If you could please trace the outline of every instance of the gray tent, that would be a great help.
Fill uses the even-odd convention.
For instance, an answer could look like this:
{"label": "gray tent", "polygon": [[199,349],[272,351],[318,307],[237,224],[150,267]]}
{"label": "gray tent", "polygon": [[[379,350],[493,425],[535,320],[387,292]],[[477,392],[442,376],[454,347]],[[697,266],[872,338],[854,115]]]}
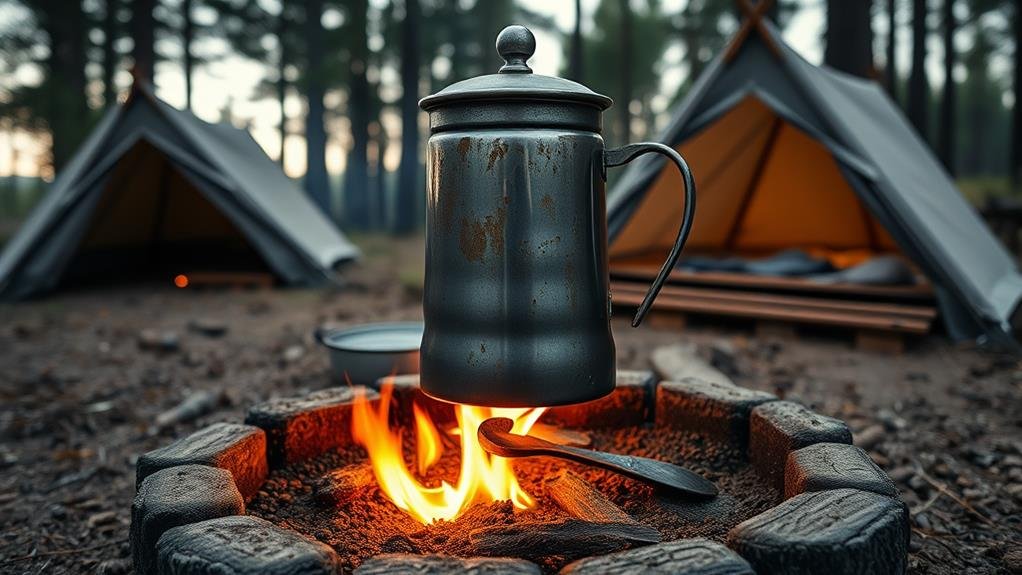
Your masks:
{"label": "gray tent", "polygon": [[137,83],[126,103],[107,113],[0,255],[0,298],[23,298],[50,290],[65,282],[105,280],[116,276],[159,275],[197,271],[268,270],[286,284],[313,284],[331,280],[335,266],[360,255],[356,247],[325,217],[267,156],[247,132],[224,124],[208,124],[157,99],[148,88]]}
{"label": "gray tent", "polygon": [[[947,330],[955,340],[987,336],[1003,342],[1012,335],[1012,318],[1022,292],[1022,278],[1011,255],[1000,245],[893,102],[877,84],[808,63],[784,43],[776,29],[765,22],[714,60],[680,103],[660,141],[676,148],[691,162],[698,186],[697,214],[688,248],[694,252],[762,253],[794,246],[876,254],[895,251],[914,263],[930,281]],[[609,193],[608,204],[612,262],[648,252],[662,259],[674,239],[681,214],[680,178],[655,155],[634,162]]]}

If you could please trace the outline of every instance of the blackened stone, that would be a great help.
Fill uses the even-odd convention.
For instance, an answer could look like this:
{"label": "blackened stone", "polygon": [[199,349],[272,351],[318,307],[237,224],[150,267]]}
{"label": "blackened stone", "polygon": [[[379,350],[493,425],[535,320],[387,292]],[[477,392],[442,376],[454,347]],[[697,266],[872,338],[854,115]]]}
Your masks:
{"label": "blackened stone", "polygon": [[799,404],[787,401],[774,401],[757,406],[752,411],[750,419],[749,458],[759,473],[783,491],[784,470],[789,453],[812,444],[829,442],[834,443],[852,444],[852,435],[845,423],[840,420],[818,414]]}
{"label": "blackened stone", "polygon": [[723,545],[706,539],[694,538],[653,545],[606,555],[582,559],[569,564],[560,571],[561,575],[638,575],[648,573],[683,573],[687,575],[754,575],[754,571],[747,561]]}
{"label": "blackened stone", "polygon": [[232,516],[176,527],[167,531],[157,542],[158,573],[165,575],[257,575],[296,575],[333,574],[337,571],[339,563],[336,553],[325,544],[307,539],[295,531],[283,529],[265,520],[250,516]]}
{"label": "blackened stone", "polygon": [[250,499],[260,488],[268,472],[266,456],[266,434],[259,428],[248,425],[225,423],[217,423],[197,431],[167,446],[148,452],[140,457],[136,466],[136,490],[145,478],[159,470],[182,465],[195,464],[221,468],[230,471],[239,490],[246,500]]}
{"label": "blackened stone", "polygon": [[852,489],[838,489],[826,491],[804,493],[787,500],[776,507],[738,525],[728,533],[728,545],[749,561],[758,573],[785,574],[898,574],[905,573],[909,538],[908,512],[899,501],[879,494]]}
{"label": "blackened stone", "polygon": [[505,558],[463,558],[441,555],[422,555],[397,553],[377,556],[367,560],[359,568],[354,571],[354,575],[454,575],[458,574],[473,575],[538,575],[542,572],[537,565],[526,560]]}
{"label": "blackened stone", "polygon": [[156,544],[162,534],[170,528],[224,516],[244,514],[245,508],[243,499],[235,484],[231,474],[228,470],[200,465],[183,465],[157,471],[143,480],[133,501],[131,513],[130,541],[135,572],[139,574],[156,574]]}
{"label": "blackened stone", "polygon": [[852,445],[831,443],[818,443],[794,451],[789,454],[785,470],[784,488],[785,498],[790,498],[801,493],[841,488],[853,488],[898,498],[898,491],[893,481],[877,466],[863,449]]}
{"label": "blackened stone", "polygon": [[616,376],[616,388],[608,395],[599,399],[583,403],[549,408],[540,421],[554,425],[569,427],[582,427],[594,429],[605,428],[618,428],[640,425],[649,420],[652,412],[652,391],[656,380],[652,372],[644,371],[618,370]]}
{"label": "blackened stone", "polygon": [[264,429],[267,435],[267,452],[270,464],[274,467],[288,465],[321,455],[329,450],[350,445],[352,441],[351,426],[353,403],[356,393],[364,393],[367,400],[376,401],[378,396],[375,391],[362,387],[336,387],[318,391],[302,397],[275,399],[253,406],[246,417],[246,423]]}
{"label": "blackened stone", "polygon": [[712,439],[745,447],[748,443],[750,415],[754,407],[778,399],[769,393],[742,388],[731,384],[693,378],[688,378],[682,381],[663,381],[657,386],[655,416],[657,426],[701,433]]}

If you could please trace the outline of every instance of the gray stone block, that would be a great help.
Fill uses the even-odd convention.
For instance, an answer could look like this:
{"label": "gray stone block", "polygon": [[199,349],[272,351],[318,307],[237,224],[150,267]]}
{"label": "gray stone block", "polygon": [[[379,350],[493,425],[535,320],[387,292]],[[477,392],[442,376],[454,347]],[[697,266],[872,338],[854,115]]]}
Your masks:
{"label": "gray stone block", "polygon": [[220,517],[244,514],[245,508],[243,499],[235,484],[231,474],[228,470],[199,465],[183,465],[157,471],[144,479],[134,499],[131,510],[130,544],[135,572],[141,575],[156,574],[156,544],[162,534],[170,528]]}
{"label": "gray stone block", "polygon": [[265,520],[250,516],[232,516],[195,523],[170,529],[160,538],[157,545],[158,571],[161,575],[295,575],[334,574],[339,568],[338,558],[334,550],[322,543],[310,540],[293,531],[280,528]]}
{"label": "gray stone block", "polygon": [[759,473],[783,491],[784,471],[788,455],[792,451],[817,443],[835,443],[852,444],[852,435],[846,424],[840,420],[818,414],[799,404],[787,401],[774,401],[757,406],[752,411],[750,419],[749,458]]}
{"label": "gray stone block", "polygon": [[870,573],[876,575],[905,573],[909,535],[908,515],[904,506],[895,499],[869,492],[852,489],[839,489],[800,494],[763,513],[736,526],[728,535],[728,545],[751,563],[756,572],[780,575],[825,573],[834,575]]}
{"label": "gray stone block", "polygon": [[368,559],[354,571],[355,575],[522,575],[541,575],[541,570],[537,565],[526,560],[506,558],[462,558],[440,555],[390,554],[385,554]]}
{"label": "gray stone block", "polygon": [[663,381],[657,386],[655,419],[657,426],[701,433],[714,440],[735,444],[743,448],[748,444],[750,414],[756,406],[778,399],[770,393],[746,389],[724,382],[691,378],[680,381]]}
{"label": "gray stone block", "polygon": [[844,488],[852,488],[897,498],[898,490],[894,483],[876,464],[863,449],[852,445],[831,443],[818,443],[794,451],[789,454],[785,468],[784,491],[786,499],[805,492]]}
{"label": "gray stone block", "polygon": [[540,421],[554,425],[577,428],[619,428],[640,425],[651,419],[652,403],[651,398],[656,379],[652,372],[646,371],[618,370],[616,376],[616,387],[611,393],[602,398],[580,404],[552,407],[541,417]]}
{"label": "gray stone block", "polygon": [[266,435],[260,428],[247,425],[226,423],[218,423],[199,430],[164,447],[148,452],[140,457],[136,466],[136,490],[145,478],[159,470],[182,465],[193,464],[222,468],[230,471],[239,490],[246,500],[250,499],[260,488],[268,472],[266,456]]}
{"label": "gray stone block", "polygon": [[754,575],[754,571],[747,561],[723,545],[706,539],[685,539],[643,547],[601,556],[582,559],[569,564],[560,571],[560,575],[630,575],[683,573],[687,575]]}
{"label": "gray stone block", "polygon": [[[337,387],[318,391],[302,397],[276,399],[253,406],[246,417],[246,423],[263,429],[267,435],[267,453],[269,462],[274,468],[291,464],[320,455],[329,450],[347,446],[352,442],[351,429],[352,406],[356,391],[353,387]],[[367,388],[359,387],[369,401],[375,401],[379,398],[376,392]]]}

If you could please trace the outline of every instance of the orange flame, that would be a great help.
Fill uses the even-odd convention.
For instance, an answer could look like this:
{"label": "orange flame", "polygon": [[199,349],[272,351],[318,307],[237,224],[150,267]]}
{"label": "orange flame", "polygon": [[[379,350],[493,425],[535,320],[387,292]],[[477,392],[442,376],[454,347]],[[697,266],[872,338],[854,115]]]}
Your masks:
{"label": "orange flame", "polygon": [[[394,504],[424,524],[439,520],[453,520],[475,501],[510,500],[516,507],[524,509],[533,507],[535,500],[520,487],[509,460],[488,454],[478,442],[477,431],[480,424],[490,417],[507,417],[515,421],[512,433],[526,434],[546,408],[492,408],[456,405],[458,428],[450,430],[450,435],[459,437],[461,453],[459,478],[454,486],[443,480],[438,487],[427,487],[407,468],[403,454],[401,430],[391,429],[388,417],[393,386],[383,385],[378,404],[374,410],[363,393],[356,392],[353,408],[352,431],[354,440],[367,450],[376,479],[381,489]],[[413,405],[416,439],[416,468],[421,478],[440,458],[443,450],[440,435],[434,423],[418,405]]]}

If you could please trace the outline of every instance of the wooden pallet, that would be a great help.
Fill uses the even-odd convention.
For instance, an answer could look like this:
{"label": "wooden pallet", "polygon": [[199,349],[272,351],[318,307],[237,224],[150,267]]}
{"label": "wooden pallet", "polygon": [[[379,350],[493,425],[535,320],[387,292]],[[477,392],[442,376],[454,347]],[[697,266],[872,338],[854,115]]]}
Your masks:
{"label": "wooden pallet", "polygon": [[[815,297],[804,295],[789,295],[707,287],[686,287],[666,284],[661,291],[652,309],[651,323],[655,326],[679,328],[685,325],[685,315],[713,315],[757,320],[757,331],[763,335],[794,332],[794,325],[819,325],[855,329],[858,348],[897,352],[904,348],[904,335],[925,334],[930,330],[937,314],[935,307],[923,304],[881,303],[844,300],[832,297]],[[647,287],[643,282],[611,281],[613,304],[631,307],[638,306],[645,294]]]}

